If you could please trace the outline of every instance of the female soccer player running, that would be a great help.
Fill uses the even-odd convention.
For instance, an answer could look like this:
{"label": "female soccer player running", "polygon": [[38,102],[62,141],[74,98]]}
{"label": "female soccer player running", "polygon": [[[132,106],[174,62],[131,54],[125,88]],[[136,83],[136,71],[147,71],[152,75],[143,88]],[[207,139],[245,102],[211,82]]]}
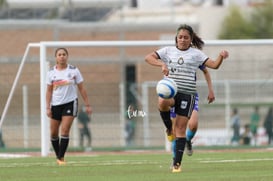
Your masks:
{"label": "female soccer player running", "polygon": [[145,57],[145,61],[151,65],[161,67],[162,73],[175,81],[178,87],[178,92],[174,98],[168,99],[158,98],[158,106],[160,113],[160,115],[167,129],[168,134],[172,133],[172,124],[170,116],[170,107],[175,106],[176,119],[174,128],[176,139],[176,153],[172,172],[181,172],[181,164],[186,141],[186,132],[187,124],[192,112],[194,106],[196,91],[196,82],[195,77],[197,69],[200,65],[204,65],[209,68],[218,69],[222,63],[223,59],[228,58],[228,52],[224,50],[220,52],[216,60],[213,60],[203,53],[200,49],[203,47],[204,43],[201,38],[199,38],[193,30],[191,26],[187,25],[181,25],[177,30],[176,39],[176,46],[172,46],[164,47],[154,52],[152,52]]}

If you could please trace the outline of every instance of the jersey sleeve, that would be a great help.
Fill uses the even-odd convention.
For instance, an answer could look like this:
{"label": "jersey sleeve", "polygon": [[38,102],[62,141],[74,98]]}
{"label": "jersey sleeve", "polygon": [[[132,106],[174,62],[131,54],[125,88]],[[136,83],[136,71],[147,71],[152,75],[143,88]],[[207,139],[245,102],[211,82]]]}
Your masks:
{"label": "jersey sleeve", "polygon": [[204,65],[206,61],[207,61],[209,57],[204,53],[201,51],[197,49],[196,48],[197,53],[196,57],[195,57],[198,62],[199,60],[199,68],[202,70],[200,67],[201,66],[206,66]]}
{"label": "jersey sleeve", "polygon": [[204,64],[203,62],[203,64],[199,66],[199,69],[203,71],[206,67]]}
{"label": "jersey sleeve", "polygon": [[167,58],[166,54],[167,55],[166,51],[167,52],[168,47],[164,47],[160,49],[158,49],[155,53],[158,55],[159,59],[160,59],[165,63],[167,64],[168,63]]}
{"label": "jersey sleeve", "polygon": [[78,84],[82,82],[83,82],[84,79],[83,78],[81,74],[81,73],[77,67],[75,70],[75,75],[76,73],[75,77],[75,81],[77,85]]}
{"label": "jersey sleeve", "polygon": [[50,70],[48,73],[47,71],[46,84],[48,85],[52,85],[51,72]]}

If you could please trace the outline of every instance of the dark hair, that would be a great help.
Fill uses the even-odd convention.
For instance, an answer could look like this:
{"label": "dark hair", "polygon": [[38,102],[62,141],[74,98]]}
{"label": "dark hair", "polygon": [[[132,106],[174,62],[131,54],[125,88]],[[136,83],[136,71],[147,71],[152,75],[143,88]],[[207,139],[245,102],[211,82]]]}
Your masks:
{"label": "dark hair", "polygon": [[[183,29],[188,31],[192,40],[192,44],[191,46],[195,47],[201,50],[203,47],[205,43],[204,42],[193,30],[192,27],[186,24],[183,24],[179,26],[177,30],[177,34],[178,34],[179,31]],[[177,42],[177,35],[176,36],[176,44]]]}
{"label": "dark hair", "polygon": [[55,51],[55,58],[56,56],[58,51],[60,50],[64,50],[68,56],[68,50],[66,48],[60,47],[61,48],[57,48]]}

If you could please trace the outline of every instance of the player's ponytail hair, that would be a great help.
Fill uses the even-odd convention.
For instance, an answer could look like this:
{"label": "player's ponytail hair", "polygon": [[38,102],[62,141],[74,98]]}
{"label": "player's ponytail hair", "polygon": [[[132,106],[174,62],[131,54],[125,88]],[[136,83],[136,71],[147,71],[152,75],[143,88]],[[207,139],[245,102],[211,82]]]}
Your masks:
{"label": "player's ponytail hair", "polygon": [[[192,27],[186,24],[182,24],[184,25],[180,25],[177,30],[177,35],[179,31],[183,29],[188,31],[191,37],[192,41],[192,42],[191,46],[195,47],[201,50],[202,49],[204,45],[204,41],[193,31]],[[176,40],[177,42],[177,37]]]}

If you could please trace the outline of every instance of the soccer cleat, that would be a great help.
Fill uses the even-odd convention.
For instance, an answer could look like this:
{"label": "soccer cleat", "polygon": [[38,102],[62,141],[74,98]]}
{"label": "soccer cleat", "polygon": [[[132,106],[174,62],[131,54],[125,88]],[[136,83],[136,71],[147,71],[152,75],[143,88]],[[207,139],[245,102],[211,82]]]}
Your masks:
{"label": "soccer cleat", "polygon": [[63,160],[57,159],[56,163],[57,161],[57,164],[61,166],[62,165],[66,165],[66,162]]}
{"label": "soccer cleat", "polygon": [[186,153],[188,156],[192,156],[193,152],[192,146],[192,142],[190,141],[186,141]]}
{"label": "soccer cleat", "polygon": [[182,171],[181,168],[182,167],[178,164],[177,164],[173,166],[172,173],[178,173]]}
{"label": "soccer cleat", "polygon": [[172,142],[175,138],[174,134],[172,133],[173,132],[167,129],[166,132],[168,141]]}

